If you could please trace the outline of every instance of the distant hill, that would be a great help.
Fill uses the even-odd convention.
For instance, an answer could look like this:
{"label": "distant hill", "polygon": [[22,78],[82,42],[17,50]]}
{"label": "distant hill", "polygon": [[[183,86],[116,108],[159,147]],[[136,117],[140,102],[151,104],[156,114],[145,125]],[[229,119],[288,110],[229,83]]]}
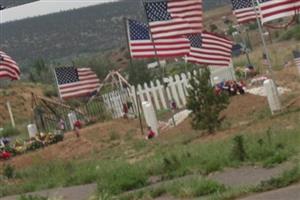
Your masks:
{"label": "distant hill", "polygon": [[[0,48],[6,51],[20,63],[24,64],[37,58],[56,59],[67,57],[74,57],[81,54],[87,54],[109,50],[126,45],[124,25],[123,17],[133,18],[143,20],[144,16],[144,12],[142,8],[140,0],[125,0],[118,2],[105,4],[69,11],[38,17],[2,24],[1,25],[2,32],[1,39]],[[229,0],[205,0],[205,11],[225,4],[228,4]],[[8,0],[0,0],[0,2],[11,2],[10,6],[15,2],[27,2],[30,0],[18,0],[14,1]]]}
{"label": "distant hill", "polygon": [[36,1],[38,0],[0,0],[0,5],[3,5],[7,7],[11,7],[20,5]]}

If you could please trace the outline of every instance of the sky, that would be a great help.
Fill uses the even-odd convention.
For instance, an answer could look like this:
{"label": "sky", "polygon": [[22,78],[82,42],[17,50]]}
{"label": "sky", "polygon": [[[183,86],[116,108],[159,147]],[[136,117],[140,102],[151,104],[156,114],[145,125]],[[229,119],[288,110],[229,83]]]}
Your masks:
{"label": "sky", "polygon": [[0,12],[0,23],[3,23],[16,20],[20,20],[26,18],[49,14],[67,10],[76,9],[104,3],[115,1],[118,1],[116,0],[41,0],[35,2],[26,4],[19,6],[14,7],[5,9],[1,11]]}

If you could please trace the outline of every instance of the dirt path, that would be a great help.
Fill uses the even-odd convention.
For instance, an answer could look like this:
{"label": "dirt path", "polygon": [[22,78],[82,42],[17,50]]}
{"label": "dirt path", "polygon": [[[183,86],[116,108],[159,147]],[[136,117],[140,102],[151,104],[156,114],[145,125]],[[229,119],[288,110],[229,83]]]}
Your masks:
{"label": "dirt path", "polygon": [[[270,178],[279,176],[285,171],[290,169],[294,166],[291,162],[287,162],[272,168],[266,169],[266,168],[250,166],[243,166],[239,168],[228,168],[223,171],[214,173],[205,178],[216,181],[229,187],[254,186],[257,185],[262,181],[265,181],[270,179]],[[124,195],[128,195],[128,194],[150,189],[155,189],[160,187],[165,184],[172,184],[173,182],[186,180],[191,178],[204,177],[200,175],[195,174],[193,175],[189,175],[182,177],[170,180],[155,183],[140,189],[130,191],[123,194]],[[164,196],[159,198],[159,200],[168,200],[172,197]]]}
{"label": "dirt path", "polygon": [[[238,186],[245,186],[256,185],[265,180],[269,180],[271,177],[275,177],[280,175],[286,170],[291,169],[294,164],[287,162],[286,163],[279,165],[275,168],[267,169],[259,167],[248,166],[244,166],[236,169],[234,168],[228,168],[221,172],[217,172],[208,176],[207,178],[221,183],[227,186],[235,187]],[[32,195],[36,195],[48,197],[63,197],[64,200],[87,200],[89,196],[91,196],[96,189],[96,184],[91,184],[89,185],[77,186],[66,188],[60,188],[31,193],[28,194]],[[182,177],[175,179],[156,183],[143,188],[131,191],[124,193],[124,195],[136,192],[153,188],[157,188],[165,184],[171,184],[176,181],[178,181],[198,177],[202,175],[187,175],[189,176]],[[17,200],[18,195],[16,196],[12,196],[0,198],[0,200]],[[174,200],[172,197],[166,196],[162,196],[156,200]],[[253,200],[257,198],[248,198],[241,200]],[[291,187],[293,189],[287,189],[287,191],[292,190],[297,190]],[[300,189],[297,193],[300,198]],[[278,200],[283,199],[290,200],[278,197]],[[291,198],[292,200],[296,200],[298,198]],[[300,188],[300,185],[297,186],[299,190]],[[292,194],[291,197],[295,197]],[[261,198],[262,199],[266,200],[268,199]],[[272,195],[271,193],[267,195]]]}
{"label": "dirt path", "polygon": [[241,200],[299,200],[300,198],[300,184],[298,184],[292,186],[280,189],[258,194],[244,198],[240,199]]}
{"label": "dirt path", "polygon": [[[38,196],[51,197],[56,197],[63,198],[63,200],[86,200],[95,192],[97,184],[90,184],[89,185],[77,186],[65,188],[59,188],[41,191],[39,192],[29,193],[28,195]],[[20,195],[15,195],[17,196],[12,196],[0,198],[0,200],[17,200],[18,197],[20,197]]]}
{"label": "dirt path", "polygon": [[236,169],[232,168],[226,169],[224,171],[215,173],[210,175],[208,178],[223,184],[227,186],[234,187],[248,186],[255,185],[259,184],[262,181],[268,180],[273,177],[276,177],[280,175],[285,171],[290,169],[294,166],[291,162],[287,162],[270,169],[260,167],[246,166],[241,167]]}

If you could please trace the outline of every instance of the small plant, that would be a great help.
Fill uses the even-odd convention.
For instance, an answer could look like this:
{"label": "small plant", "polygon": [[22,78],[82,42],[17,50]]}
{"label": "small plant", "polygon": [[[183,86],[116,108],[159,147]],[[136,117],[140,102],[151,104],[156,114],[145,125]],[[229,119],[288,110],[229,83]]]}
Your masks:
{"label": "small plant", "polygon": [[58,96],[57,93],[56,89],[52,86],[49,86],[43,90],[43,92],[44,96],[49,97],[57,97]]}
{"label": "small plant", "polygon": [[6,125],[8,126],[5,126],[3,130],[0,132],[0,137],[8,137],[15,136],[20,134],[20,131],[19,130],[15,128],[10,125]]}
{"label": "small plant", "polygon": [[169,172],[174,171],[180,167],[180,162],[176,155],[172,155],[169,157],[164,157],[163,160],[163,167],[166,172]]}
{"label": "small plant", "polygon": [[244,137],[242,135],[238,135],[233,138],[233,141],[234,145],[233,143],[232,156],[233,158],[239,161],[245,161],[247,157],[247,155],[245,150]]}
{"label": "small plant", "polygon": [[6,164],[3,170],[3,176],[9,179],[14,178],[15,174],[15,168],[11,165],[8,164],[7,166]]}
{"label": "small plant", "polygon": [[253,190],[255,191],[253,192],[260,192],[267,191],[272,189],[285,187],[289,185],[298,181],[299,181],[300,177],[300,171],[299,167],[295,167],[292,169],[284,172],[280,177],[272,178],[269,180],[261,182],[261,184]]}
{"label": "small plant", "polygon": [[210,133],[215,132],[220,126],[222,121],[219,117],[220,112],[226,108],[229,102],[229,98],[227,94],[223,93],[216,95],[215,90],[210,81],[210,69],[206,68],[200,73],[199,73],[193,78],[190,81],[191,88],[188,89],[189,99],[188,97],[187,108],[192,111],[192,125],[194,129],[206,130]]}

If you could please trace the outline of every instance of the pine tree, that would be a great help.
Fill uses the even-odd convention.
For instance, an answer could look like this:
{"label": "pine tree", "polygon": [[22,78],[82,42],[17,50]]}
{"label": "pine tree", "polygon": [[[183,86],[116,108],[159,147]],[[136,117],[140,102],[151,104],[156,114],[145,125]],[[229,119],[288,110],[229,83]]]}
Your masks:
{"label": "pine tree", "polygon": [[202,130],[206,130],[210,133],[215,132],[217,128],[219,128],[221,124],[219,117],[220,112],[226,108],[229,102],[229,98],[227,94],[223,93],[217,95],[210,81],[210,69],[206,68],[196,75],[189,82],[191,87],[188,90],[189,97],[187,104],[187,108],[192,111],[192,125],[194,129]]}

